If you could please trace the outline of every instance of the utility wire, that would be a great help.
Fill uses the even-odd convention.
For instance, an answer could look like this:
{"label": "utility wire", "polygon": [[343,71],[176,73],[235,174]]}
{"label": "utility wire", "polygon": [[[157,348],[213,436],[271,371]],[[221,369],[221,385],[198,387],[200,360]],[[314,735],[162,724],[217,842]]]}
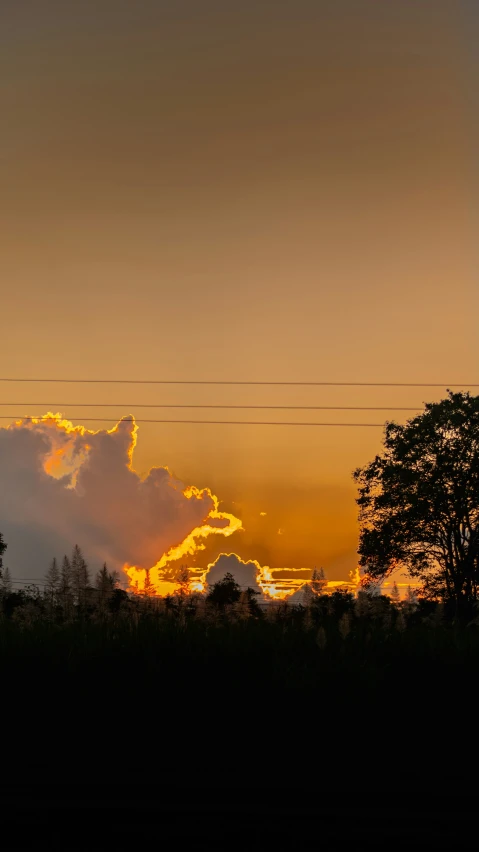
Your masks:
{"label": "utility wire", "polygon": [[[376,423],[316,422],[260,421],[192,420],[154,419],[135,418],[135,423],[173,424],[216,425],[230,425],[281,426],[312,426],[321,427],[325,426],[346,427],[383,427],[385,423]],[[19,420],[28,421],[37,420],[41,422],[43,415],[38,417],[18,415],[1,415],[0,419],[5,420],[17,421]],[[90,422],[105,422],[106,418],[102,418],[82,417],[81,419]]]}
{"label": "utility wire", "polygon": [[106,384],[134,384],[189,385],[229,385],[236,386],[240,385],[259,386],[311,386],[364,387],[436,387],[441,388],[464,387],[475,388],[479,387],[479,383],[419,383],[397,382],[347,382],[303,381],[243,381],[221,380],[166,380],[144,379],[91,379],[61,378],[20,378],[6,377],[0,378],[0,382],[45,383]]}
{"label": "utility wire", "polygon": [[389,406],[323,406],[280,405],[214,404],[183,404],[129,403],[46,403],[35,402],[31,403],[17,402],[12,403],[0,402],[0,406],[13,406],[38,407],[57,406],[61,408],[123,408],[128,409],[135,408],[178,409],[203,409],[280,410],[306,410],[377,411],[418,411],[422,406],[399,407]]}

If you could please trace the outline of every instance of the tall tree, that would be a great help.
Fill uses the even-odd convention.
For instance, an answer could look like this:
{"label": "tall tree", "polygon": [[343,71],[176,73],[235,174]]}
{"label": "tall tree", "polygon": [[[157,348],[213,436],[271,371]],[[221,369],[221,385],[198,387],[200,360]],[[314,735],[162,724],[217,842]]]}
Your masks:
{"label": "tall tree", "polygon": [[60,595],[64,598],[71,593],[71,567],[70,562],[66,554],[65,554],[63,558],[60,575],[59,585],[59,589]]}
{"label": "tall tree", "polygon": [[191,577],[190,572],[187,566],[183,565],[180,568],[176,576],[175,580],[178,585],[178,588],[176,593],[182,597],[186,596],[190,592],[190,587]]}
{"label": "tall tree", "polygon": [[71,567],[71,573],[72,589],[78,602],[84,602],[86,595],[86,591],[90,584],[90,578],[88,566],[83,556],[83,554],[79,546],[75,545],[73,549],[70,565]]}
{"label": "tall tree", "polygon": [[327,582],[324,570],[322,567],[318,570],[314,568],[311,579],[310,584],[312,592],[316,595],[320,595],[323,594],[327,586]]}
{"label": "tall tree", "polygon": [[117,588],[118,576],[116,572],[109,572],[105,562],[102,568],[97,574],[95,581],[95,588],[98,590],[101,602],[105,602],[111,599],[116,588]]}
{"label": "tall tree", "polygon": [[145,576],[145,581],[143,590],[143,594],[147,597],[152,597],[156,594],[154,585],[151,579],[150,574],[150,570],[147,568]]}
{"label": "tall tree", "polygon": [[47,597],[53,601],[54,598],[59,589],[60,583],[60,571],[59,571],[56,558],[54,557],[45,575],[45,593]]}
{"label": "tall tree", "polygon": [[401,597],[400,599],[400,594],[396,581],[394,581],[391,589],[390,598],[393,605],[397,607],[400,603]]}
{"label": "tall tree", "polygon": [[448,391],[448,397],[439,402],[427,404],[424,412],[403,425],[390,422],[386,424],[383,453],[366,466],[355,471],[354,477],[359,486],[360,562],[371,579],[381,580],[397,566],[405,566],[412,576],[419,578],[426,584],[434,582],[434,594],[454,600],[458,614],[478,596],[479,568],[479,396]]}

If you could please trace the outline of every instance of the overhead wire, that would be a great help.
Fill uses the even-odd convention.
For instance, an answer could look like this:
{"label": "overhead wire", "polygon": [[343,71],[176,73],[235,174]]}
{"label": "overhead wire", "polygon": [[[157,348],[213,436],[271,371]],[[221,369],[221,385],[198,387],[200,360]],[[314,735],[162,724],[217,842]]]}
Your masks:
{"label": "overhead wire", "polygon": [[139,403],[135,402],[125,403],[84,403],[80,402],[74,403],[33,402],[29,403],[23,402],[0,402],[0,406],[26,406],[31,407],[36,406],[45,407],[50,406],[62,408],[134,408],[177,409],[197,409],[252,410],[307,410],[376,411],[418,411],[422,406],[399,407],[395,406],[338,406],[316,405],[285,405],[213,404]]}
{"label": "overhead wire", "polygon": [[[203,420],[185,419],[181,420],[175,419],[159,419],[135,418],[135,423],[166,424],[214,425],[259,426],[328,427],[326,426],[341,427],[383,427],[385,423],[363,423],[333,422],[281,421],[263,421]],[[39,416],[9,415],[1,415],[0,419],[4,420],[19,421],[41,421],[44,415]],[[105,422],[106,418],[81,417],[88,422]]]}
{"label": "overhead wire", "polygon": [[324,381],[269,381],[247,380],[215,380],[131,379],[127,378],[115,379],[92,378],[82,379],[77,378],[39,377],[0,377],[0,382],[43,383],[100,384],[137,384],[168,385],[210,385],[253,386],[309,386],[364,387],[420,387],[427,388],[432,387],[445,388],[460,387],[475,388],[479,387],[479,383],[459,382],[450,383],[446,382],[442,383],[434,382],[427,383],[411,382],[392,382]]}

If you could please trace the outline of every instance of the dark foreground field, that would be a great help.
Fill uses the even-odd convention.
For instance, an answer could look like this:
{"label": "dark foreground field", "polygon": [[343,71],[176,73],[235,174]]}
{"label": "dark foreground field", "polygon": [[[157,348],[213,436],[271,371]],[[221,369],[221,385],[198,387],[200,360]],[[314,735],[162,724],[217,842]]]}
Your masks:
{"label": "dark foreground field", "polygon": [[353,835],[362,845],[423,837],[433,846],[458,845],[475,811],[476,690],[479,668],[479,638],[477,628],[418,622],[405,630],[385,629],[384,623],[354,624],[347,636],[326,623],[326,641],[314,623],[305,625],[302,617],[271,621],[261,618],[235,622],[142,618],[137,624],[76,620],[69,624],[37,623],[28,628],[7,620],[0,628],[0,668],[3,715],[2,731],[4,831],[21,833],[26,845],[28,832],[43,833],[66,848],[91,848],[92,819],[98,823],[98,848],[106,848],[100,834],[106,829],[111,843],[146,842],[147,837],[199,846],[227,848],[269,842],[308,848],[341,848],[337,844]]}

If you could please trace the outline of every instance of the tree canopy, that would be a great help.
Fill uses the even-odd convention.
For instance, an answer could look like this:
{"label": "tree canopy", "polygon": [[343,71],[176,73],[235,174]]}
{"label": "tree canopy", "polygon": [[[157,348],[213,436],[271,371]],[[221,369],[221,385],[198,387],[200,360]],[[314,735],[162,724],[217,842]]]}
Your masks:
{"label": "tree canopy", "polygon": [[227,572],[222,579],[213,584],[208,593],[207,600],[211,603],[220,608],[235,603],[239,600],[241,593],[241,588],[231,573]]}
{"label": "tree canopy", "polygon": [[360,562],[371,579],[381,579],[401,565],[424,582],[425,590],[436,596],[453,599],[459,609],[463,603],[477,600],[479,573],[479,396],[448,391],[448,397],[439,402],[426,404],[424,412],[402,425],[392,422],[386,424],[383,453],[366,466],[355,471],[354,477],[359,487],[358,505],[361,528],[359,548]]}

